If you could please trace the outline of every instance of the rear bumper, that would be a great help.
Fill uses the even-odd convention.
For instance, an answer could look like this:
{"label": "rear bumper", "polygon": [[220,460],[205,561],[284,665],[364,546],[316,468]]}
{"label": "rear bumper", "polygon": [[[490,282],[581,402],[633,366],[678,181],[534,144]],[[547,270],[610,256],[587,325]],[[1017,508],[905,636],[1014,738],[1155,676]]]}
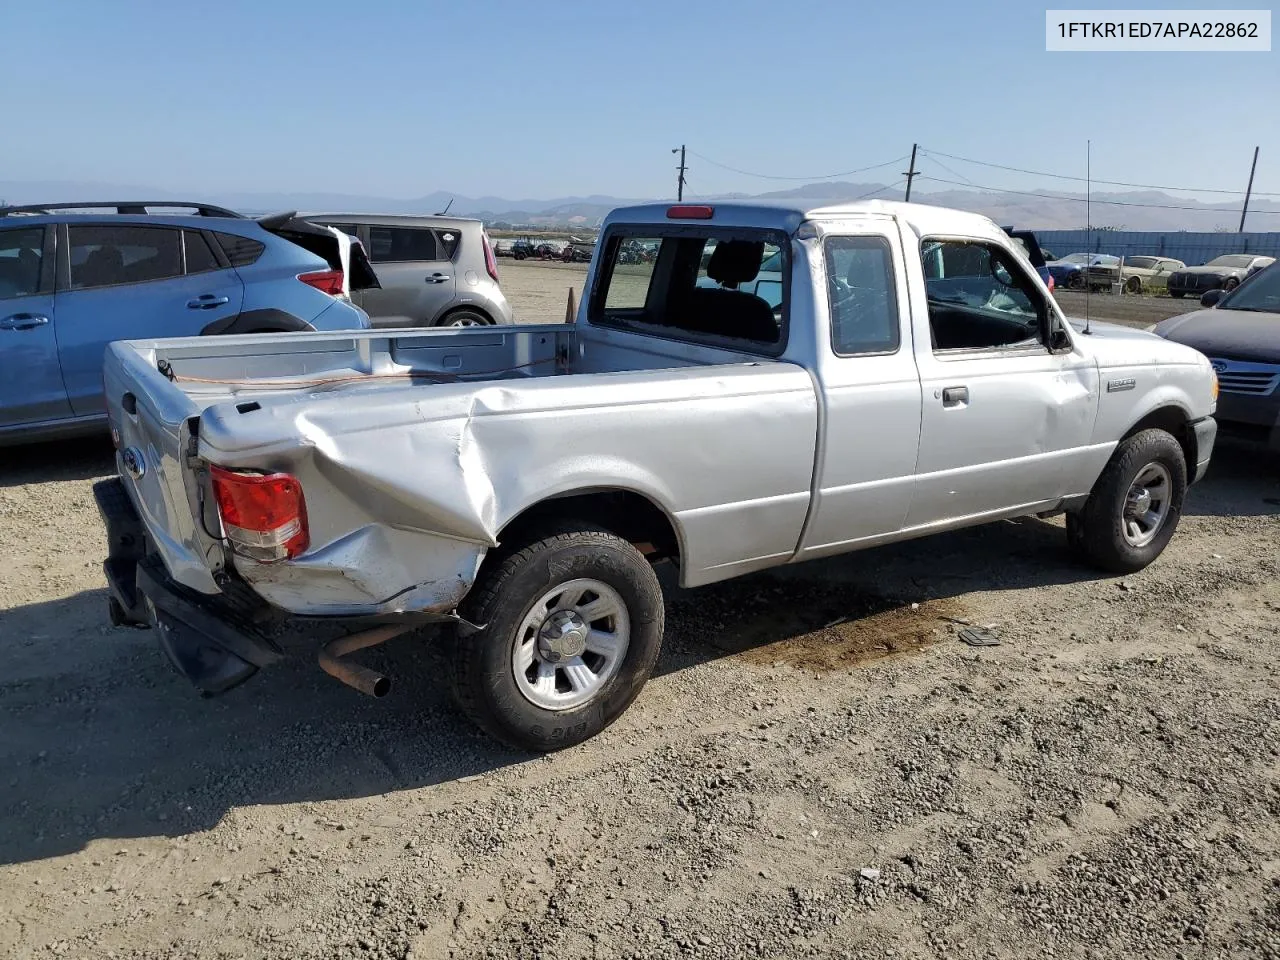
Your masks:
{"label": "rear bumper", "polygon": [[145,530],[119,478],[99,482],[92,488],[108,534],[108,556],[103,565],[109,589],[109,615],[114,624],[154,628],[162,649],[175,669],[205,694],[219,694],[250,678],[260,668],[282,658],[281,649],[255,628],[247,612],[182,588],[170,578],[158,558],[148,552]]}

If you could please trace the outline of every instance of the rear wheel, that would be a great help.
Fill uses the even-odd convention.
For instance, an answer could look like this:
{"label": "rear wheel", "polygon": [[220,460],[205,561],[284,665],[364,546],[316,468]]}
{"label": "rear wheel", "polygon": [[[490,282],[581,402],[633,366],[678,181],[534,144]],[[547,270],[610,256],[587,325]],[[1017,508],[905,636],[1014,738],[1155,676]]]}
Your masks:
{"label": "rear wheel", "polygon": [[484,625],[478,633],[458,633],[452,664],[453,691],[460,708],[485,731],[517,748],[536,751],[556,750],[582,742],[603,730],[631,704],[649,677],[661,646],[664,618],[661,590],[653,568],[633,545],[603,530],[584,527],[545,534],[486,566],[461,611],[469,621]]}
{"label": "rear wheel", "polygon": [[1134,276],[1129,278],[1125,283],[1125,291],[1130,294],[1139,296],[1142,292],[1142,280],[1138,277]]}
{"label": "rear wheel", "polygon": [[1177,299],[1182,299],[1185,295],[1185,291],[1169,289],[1168,292],[1170,297]]}
{"label": "rear wheel", "polygon": [[470,327],[491,325],[492,321],[484,314],[474,310],[462,309],[451,312],[441,319],[437,326],[446,327]]}
{"label": "rear wheel", "polygon": [[1084,559],[1111,573],[1129,573],[1142,569],[1158,557],[1176,531],[1187,486],[1185,454],[1177,440],[1165,430],[1149,428],[1121,442],[1080,511],[1066,516],[1069,545]]}
{"label": "rear wheel", "polygon": [[1082,273],[1076,273],[1069,277],[1066,284],[1067,288],[1071,290],[1083,290],[1086,284],[1085,279]]}

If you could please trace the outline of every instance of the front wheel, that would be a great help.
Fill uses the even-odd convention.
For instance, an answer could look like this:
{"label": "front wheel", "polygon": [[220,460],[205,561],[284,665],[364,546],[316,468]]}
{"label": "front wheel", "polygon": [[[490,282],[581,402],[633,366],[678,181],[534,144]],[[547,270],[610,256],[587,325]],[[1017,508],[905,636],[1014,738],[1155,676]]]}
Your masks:
{"label": "front wheel", "polygon": [[487,565],[460,612],[467,620],[484,626],[478,633],[458,633],[452,659],[452,686],[457,705],[482,729],[514,747],[533,751],[552,751],[577,744],[599,733],[625,711],[647,681],[660,650],[664,624],[662,592],[653,568],[633,545],[603,530],[584,527],[543,536]]}
{"label": "front wheel", "polygon": [[1120,574],[1140,571],[1160,555],[1177,529],[1187,485],[1185,456],[1179,442],[1165,430],[1148,429],[1122,440],[1094,486],[1082,510],[1067,515],[1067,535],[1072,548],[1085,559],[1104,570]]}
{"label": "front wheel", "polygon": [[1177,290],[1169,289],[1168,292],[1169,296],[1175,299],[1182,299],[1185,295],[1185,291],[1181,290]]}
{"label": "front wheel", "polygon": [[1125,291],[1132,295],[1140,295],[1142,292],[1142,282],[1140,278],[1135,276],[1128,279],[1125,283]]}
{"label": "front wheel", "polygon": [[1223,285],[1223,290],[1228,292],[1233,290],[1240,285],[1240,279],[1236,277],[1228,277]]}

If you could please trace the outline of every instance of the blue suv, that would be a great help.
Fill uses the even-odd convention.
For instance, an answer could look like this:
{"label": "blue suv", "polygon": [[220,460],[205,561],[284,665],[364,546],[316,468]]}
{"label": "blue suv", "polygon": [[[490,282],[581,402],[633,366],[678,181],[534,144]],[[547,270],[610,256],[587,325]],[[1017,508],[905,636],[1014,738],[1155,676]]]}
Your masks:
{"label": "blue suv", "polygon": [[[107,343],[123,339],[308,330],[366,329],[369,317],[350,301],[350,291],[378,285],[363,248],[339,232],[284,214],[255,220],[209,205],[137,202],[0,207],[0,444],[97,431],[105,427],[101,366]],[[181,216],[151,212],[160,207],[195,211]]]}

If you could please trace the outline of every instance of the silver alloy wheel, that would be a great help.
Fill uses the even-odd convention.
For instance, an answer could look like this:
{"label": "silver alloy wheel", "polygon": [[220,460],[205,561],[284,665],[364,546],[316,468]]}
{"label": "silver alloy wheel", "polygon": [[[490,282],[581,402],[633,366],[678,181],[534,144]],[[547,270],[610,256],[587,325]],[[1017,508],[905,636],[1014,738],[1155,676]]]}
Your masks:
{"label": "silver alloy wheel", "polygon": [[1172,492],[1172,478],[1166,467],[1159,462],[1151,462],[1138,471],[1126,495],[1121,518],[1122,528],[1125,539],[1132,547],[1144,547],[1156,537],[1167,520]]}
{"label": "silver alloy wheel", "polygon": [[463,314],[455,319],[452,319],[443,326],[450,327],[477,327],[486,325],[483,320],[476,316]]}
{"label": "silver alloy wheel", "polygon": [[598,694],[618,670],[626,656],[630,633],[629,615],[623,598],[611,587],[595,579],[581,578],[551,588],[534,602],[517,631],[512,656],[512,670],[519,692],[531,703],[545,710],[560,711],[580,706]]}

